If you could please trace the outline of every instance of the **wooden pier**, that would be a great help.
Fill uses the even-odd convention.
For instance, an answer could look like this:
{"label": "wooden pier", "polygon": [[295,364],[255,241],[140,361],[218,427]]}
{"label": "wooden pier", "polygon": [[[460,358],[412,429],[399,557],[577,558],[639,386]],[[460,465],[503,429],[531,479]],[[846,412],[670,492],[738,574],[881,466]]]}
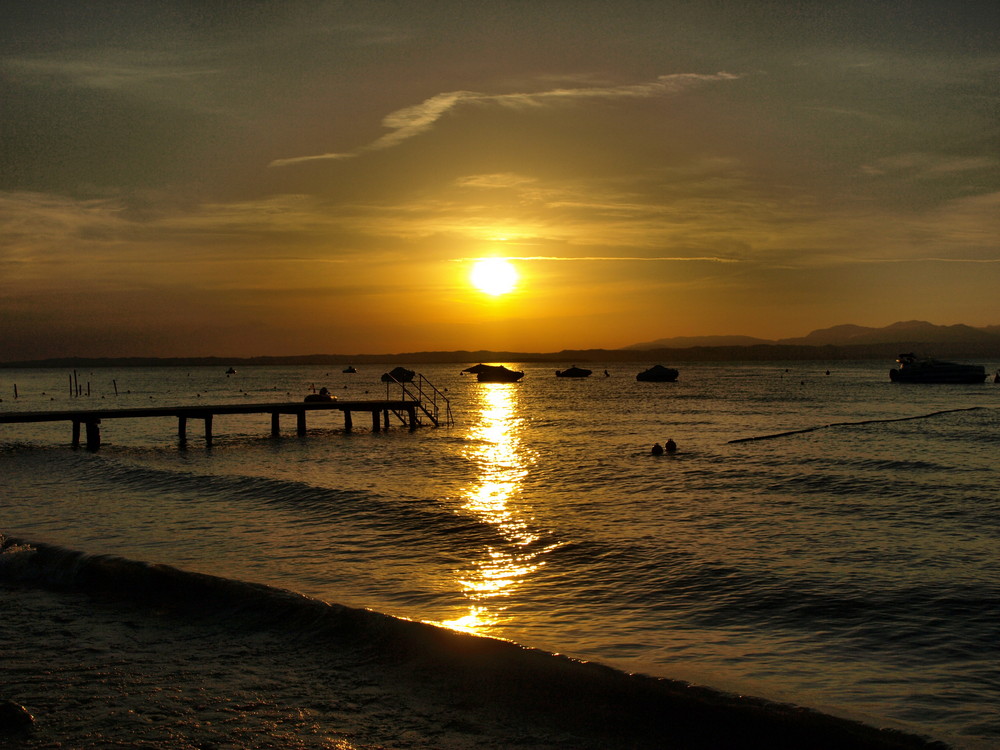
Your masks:
{"label": "wooden pier", "polygon": [[[91,409],[0,413],[0,424],[68,421],[72,423],[72,446],[80,447],[81,427],[84,431],[86,448],[93,451],[99,449],[101,442],[100,424],[105,420],[118,419],[172,417],[177,419],[179,444],[183,447],[187,441],[187,420],[192,419],[204,421],[205,444],[211,445],[213,434],[213,418],[218,415],[241,414],[271,414],[271,436],[280,435],[280,415],[295,415],[297,435],[306,435],[306,412],[341,411],[344,416],[344,431],[351,431],[353,427],[352,413],[357,412],[370,413],[373,433],[390,428],[390,414],[394,414],[412,431],[420,425],[417,409],[431,415],[419,400],[375,400],[347,401],[333,400],[329,401],[290,402],[281,403],[146,407],[111,409]],[[431,416],[432,423],[437,425],[437,419]]]}

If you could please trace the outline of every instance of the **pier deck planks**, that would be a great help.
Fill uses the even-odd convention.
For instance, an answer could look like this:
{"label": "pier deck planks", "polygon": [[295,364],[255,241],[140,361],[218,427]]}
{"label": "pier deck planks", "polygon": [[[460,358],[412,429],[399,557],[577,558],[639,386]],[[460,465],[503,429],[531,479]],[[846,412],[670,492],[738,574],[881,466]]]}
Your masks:
{"label": "pier deck planks", "polygon": [[334,400],[329,402],[311,401],[246,404],[224,404],[184,406],[152,406],[148,407],[83,409],[48,411],[0,412],[0,424],[70,421],[73,425],[73,446],[79,446],[80,425],[86,425],[87,449],[96,450],[100,444],[99,424],[107,419],[174,417],[178,419],[178,433],[182,445],[186,440],[186,419],[204,419],[206,442],[211,442],[213,416],[228,414],[270,414],[272,434],[277,436],[279,415],[295,414],[297,418],[297,430],[299,434],[305,434],[305,413],[311,411],[328,411],[339,410],[345,414],[345,430],[352,429],[351,413],[357,411],[372,413],[372,430],[378,432],[381,428],[379,417],[384,416],[385,429],[389,428],[389,412],[406,412],[410,430],[417,428],[416,410],[420,403],[412,400],[366,400],[348,401]]}

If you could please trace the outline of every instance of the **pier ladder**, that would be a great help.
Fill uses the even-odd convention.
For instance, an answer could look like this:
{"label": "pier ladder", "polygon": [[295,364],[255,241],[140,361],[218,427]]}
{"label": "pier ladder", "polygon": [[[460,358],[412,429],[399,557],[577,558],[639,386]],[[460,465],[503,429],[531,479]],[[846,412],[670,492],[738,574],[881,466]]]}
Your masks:
{"label": "pier ladder", "polygon": [[[417,373],[414,379],[408,383],[397,380],[391,376],[386,382],[386,399],[390,401],[390,392],[398,388],[401,395],[400,400],[410,400],[415,402],[418,407],[434,426],[453,426],[454,422],[449,399],[421,373]],[[406,416],[402,411],[392,410],[401,421],[406,422]]]}

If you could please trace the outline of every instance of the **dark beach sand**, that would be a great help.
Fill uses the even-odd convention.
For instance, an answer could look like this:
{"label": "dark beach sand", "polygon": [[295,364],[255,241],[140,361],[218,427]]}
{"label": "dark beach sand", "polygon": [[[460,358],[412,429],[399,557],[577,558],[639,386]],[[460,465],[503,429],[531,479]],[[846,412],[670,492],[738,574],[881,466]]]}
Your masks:
{"label": "dark beach sand", "polygon": [[333,620],[321,611],[328,605],[312,607],[313,623],[272,609],[265,618],[234,610],[225,617],[198,611],[200,606],[153,607],[96,594],[0,585],[0,697],[26,706],[37,719],[30,731],[0,734],[0,747],[37,748],[520,748],[875,748],[943,747],[910,736],[878,730],[804,710],[721,695],[676,683],[633,676],[492,640],[474,638],[339,607]]}

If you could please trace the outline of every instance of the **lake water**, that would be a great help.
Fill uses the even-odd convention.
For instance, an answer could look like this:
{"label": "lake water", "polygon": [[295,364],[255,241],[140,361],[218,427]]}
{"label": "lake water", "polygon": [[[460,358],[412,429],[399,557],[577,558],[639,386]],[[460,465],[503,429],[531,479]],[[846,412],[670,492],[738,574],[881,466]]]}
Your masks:
{"label": "lake water", "polygon": [[[808,707],[945,741],[957,747],[1000,747],[1000,384],[919,386],[890,384],[885,362],[683,364],[676,383],[638,383],[634,376],[648,364],[589,364],[595,375],[578,381],[553,377],[560,365],[508,363],[527,374],[518,384],[480,384],[454,364],[415,366],[449,398],[455,425],[371,432],[370,420],[357,418],[347,434],[340,411],[308,414],[308,435],[296,436],[294,417],[283,417],[282,437],[271,437],[268,415],[215,417],[213,446],[207,447],[192,420],[186,450],[178,449],[175,419],[105,420],[99,452],[69,449],[70,425],[0,425],[0,534],[53,548],[75,565],[103,554],[263,585],[327,602],[489,636],[615,668]],[[314,387],[326,386],[341,399],[385,398],[384,367],[371,365],[349,375],[327,367],[247,367],[228,377],[222,368],[109,368],[77,373],[84,396],[73,397],[66,370],[0,370],[0,411],[299,400]],[[334,747],[403,746],[345,731]],[[37,594],[22,571],[6,573],[24,603]],[[675,455],[651,456],[650,446],[671,437],[680,447]],[[59,703],[33,682],[29,697],[47,706]],[[425,737],[408,746],[441,746]]]}

